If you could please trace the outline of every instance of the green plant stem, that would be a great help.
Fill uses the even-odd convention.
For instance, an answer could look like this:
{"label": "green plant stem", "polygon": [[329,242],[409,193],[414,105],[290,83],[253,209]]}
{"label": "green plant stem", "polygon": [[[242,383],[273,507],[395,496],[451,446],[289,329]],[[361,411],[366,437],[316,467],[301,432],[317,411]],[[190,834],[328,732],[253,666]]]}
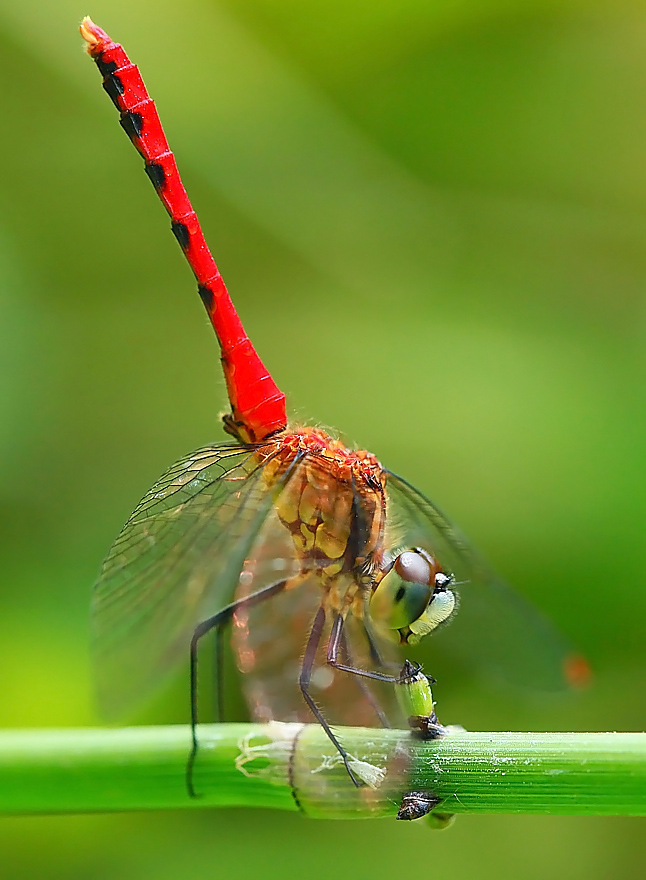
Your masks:
{"label": "green plant stem", "polygon": [[646,815],[646,733],[481,733],[458,731],[432,742],[417,741],[406,731],[340,728],[336,731],[355,762],[352,767],[368,784],[355,789],[323,731],[316,725],[282,724],[224,724],[201,726],[194,780],[199,797],[188,798],[185,783],[185,770],[191,732],[184,726],[96,729],[11,731],[0,733],[0,811],[9,814],[89,812],[123,810],[250,806],[298,811],[319,818],[366,818],[396,814],[402,794],[410,789],[432,793],[442,799],[442,812],[594,814],[599,815]]}

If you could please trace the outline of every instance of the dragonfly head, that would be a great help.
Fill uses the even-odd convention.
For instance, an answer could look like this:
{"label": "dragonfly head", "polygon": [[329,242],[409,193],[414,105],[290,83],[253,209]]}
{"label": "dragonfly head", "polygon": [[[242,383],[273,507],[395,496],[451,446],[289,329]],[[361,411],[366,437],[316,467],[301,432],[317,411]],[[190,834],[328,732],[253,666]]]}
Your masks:
{"label": "dragonfly head", "polygon": [[370,598],[370,615],[374,621],[392,631],[397,630],[402,644],[415,645],[425,636],[450,618],[457,606],[455,594],[448,588],[454,581],[453,575],[446,573],[432,555],[420,548],[416,547],[402,552],[390,559],[383,570],[383,575]]}

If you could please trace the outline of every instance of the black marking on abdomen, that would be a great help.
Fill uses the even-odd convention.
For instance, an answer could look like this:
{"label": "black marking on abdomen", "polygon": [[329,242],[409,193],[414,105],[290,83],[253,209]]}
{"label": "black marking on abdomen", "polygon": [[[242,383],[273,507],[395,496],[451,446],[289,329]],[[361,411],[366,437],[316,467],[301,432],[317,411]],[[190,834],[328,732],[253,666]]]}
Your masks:
{"label": "black marking on abdomen", "polygon": [[202,285],[198,285],[198,293],[208,312],[211,313],[213,309],[214,294],[211,289]]}
{"label": "black marking on abdomen", "polygon": [[163,167],[161,164],[153,162],[145,165],[145,171],[157,191],[161,190],[165,184],[166,178],[165,172]]}
{"label": "black marking on abdomen", "polygon": [[119,76],[114,73],[104,77],[103,87],[106,92],[118,110],[122,110],[118,99],[124,94],[125,89]]}
{"label": "black marking on abdomen", "polygon": [[100,53],[94,60],[102,75],[105,77],[109,76],[118,70],[118,64],[114,61],[103,61],[103,53]]}
{"label": "black marking on abdomen", "polygon": [[188,228],[184,223],[178,222],[171,222],[171,229],[182,249],[185,250],[189,247],[189,233]]}
{"label": "black marking on abdomen", "polygon": [[125,132],[131,139],[135,138],[140,139],[143,128],[143,117],[138,113],[131,111],[126,111],[121,114],[120,123]]}

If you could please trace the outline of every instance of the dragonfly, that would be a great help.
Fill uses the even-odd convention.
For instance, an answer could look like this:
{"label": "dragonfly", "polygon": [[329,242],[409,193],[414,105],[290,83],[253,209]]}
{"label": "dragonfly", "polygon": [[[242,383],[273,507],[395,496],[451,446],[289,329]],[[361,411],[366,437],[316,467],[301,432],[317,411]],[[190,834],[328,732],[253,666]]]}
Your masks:
{"label": "dragonfly", "polygon": [[143,159],[145,171],[171,219],[172,230],[196,278],[198,291],[218,340],[230,408],[222,417],[223,429],[234,440],[201,447],[173,464],[140,501],[109,551],[93,593],[92,624],[99,700],[111,716],[123,714],[157,688],[180,662],[189,659],[192,745],[187,786],[193,796],[192,770],[198,747],[198,649],[206,634],[214,632],[218,665],[221,670],[223,631],[228,627],[250,712],[256,720],[316,721],[322,725],[355,785],[362,784],[332,724],[388,725],[396,707],[392,686],[401,683],[401,650],[415,645],[456,615],[460,590],[464,597],[460,616],[473,624],[465,642],[477,661],[527,672],[549,689],[581,677],[585,667],[551,625],[497,579],[450,520],[408,481],[384,467],[372,452],[352,448],[322,428],[288,423],[285,396],[259,357],[238,316],[185,189],[154,104],[138,70],[121,47],[87,17],[80,28],[88,52],[99,68],[104,88],[120,114],[120,124]]}

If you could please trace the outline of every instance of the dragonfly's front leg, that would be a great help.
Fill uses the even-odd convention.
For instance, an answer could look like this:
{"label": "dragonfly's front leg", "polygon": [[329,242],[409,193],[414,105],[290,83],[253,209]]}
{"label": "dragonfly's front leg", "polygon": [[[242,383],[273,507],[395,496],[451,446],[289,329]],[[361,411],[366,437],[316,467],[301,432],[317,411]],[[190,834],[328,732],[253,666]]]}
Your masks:
{"label": "dragonfly's front leg", "polygon": [[365,670],[340,662],[338,658],[340,648],[344,641],[344,635],[343,631],[344,623],[344,616],[340,613],[336,615],[333,623],[328,644],[327,659],[327,663],[334,668],[364,678],[394,684],[400,683],[401,679],[401,675],[391,675],[384,673],[373,671]]}
{"label": "dragonfly's front leg", "polygon": [[[389,728],[392,726],[383,709],[365,681],[361,678],[358,678],[356,683],[373,709],[378,720],[384,728]],[[371,656],[376,664],[384,666],[379,655],[376,647],[368,630],[364,626],[364,631],[369,647]],[[354,665],[348,641],[343,631],[341,641],[341,652],[346,662],[350,666]]]}

